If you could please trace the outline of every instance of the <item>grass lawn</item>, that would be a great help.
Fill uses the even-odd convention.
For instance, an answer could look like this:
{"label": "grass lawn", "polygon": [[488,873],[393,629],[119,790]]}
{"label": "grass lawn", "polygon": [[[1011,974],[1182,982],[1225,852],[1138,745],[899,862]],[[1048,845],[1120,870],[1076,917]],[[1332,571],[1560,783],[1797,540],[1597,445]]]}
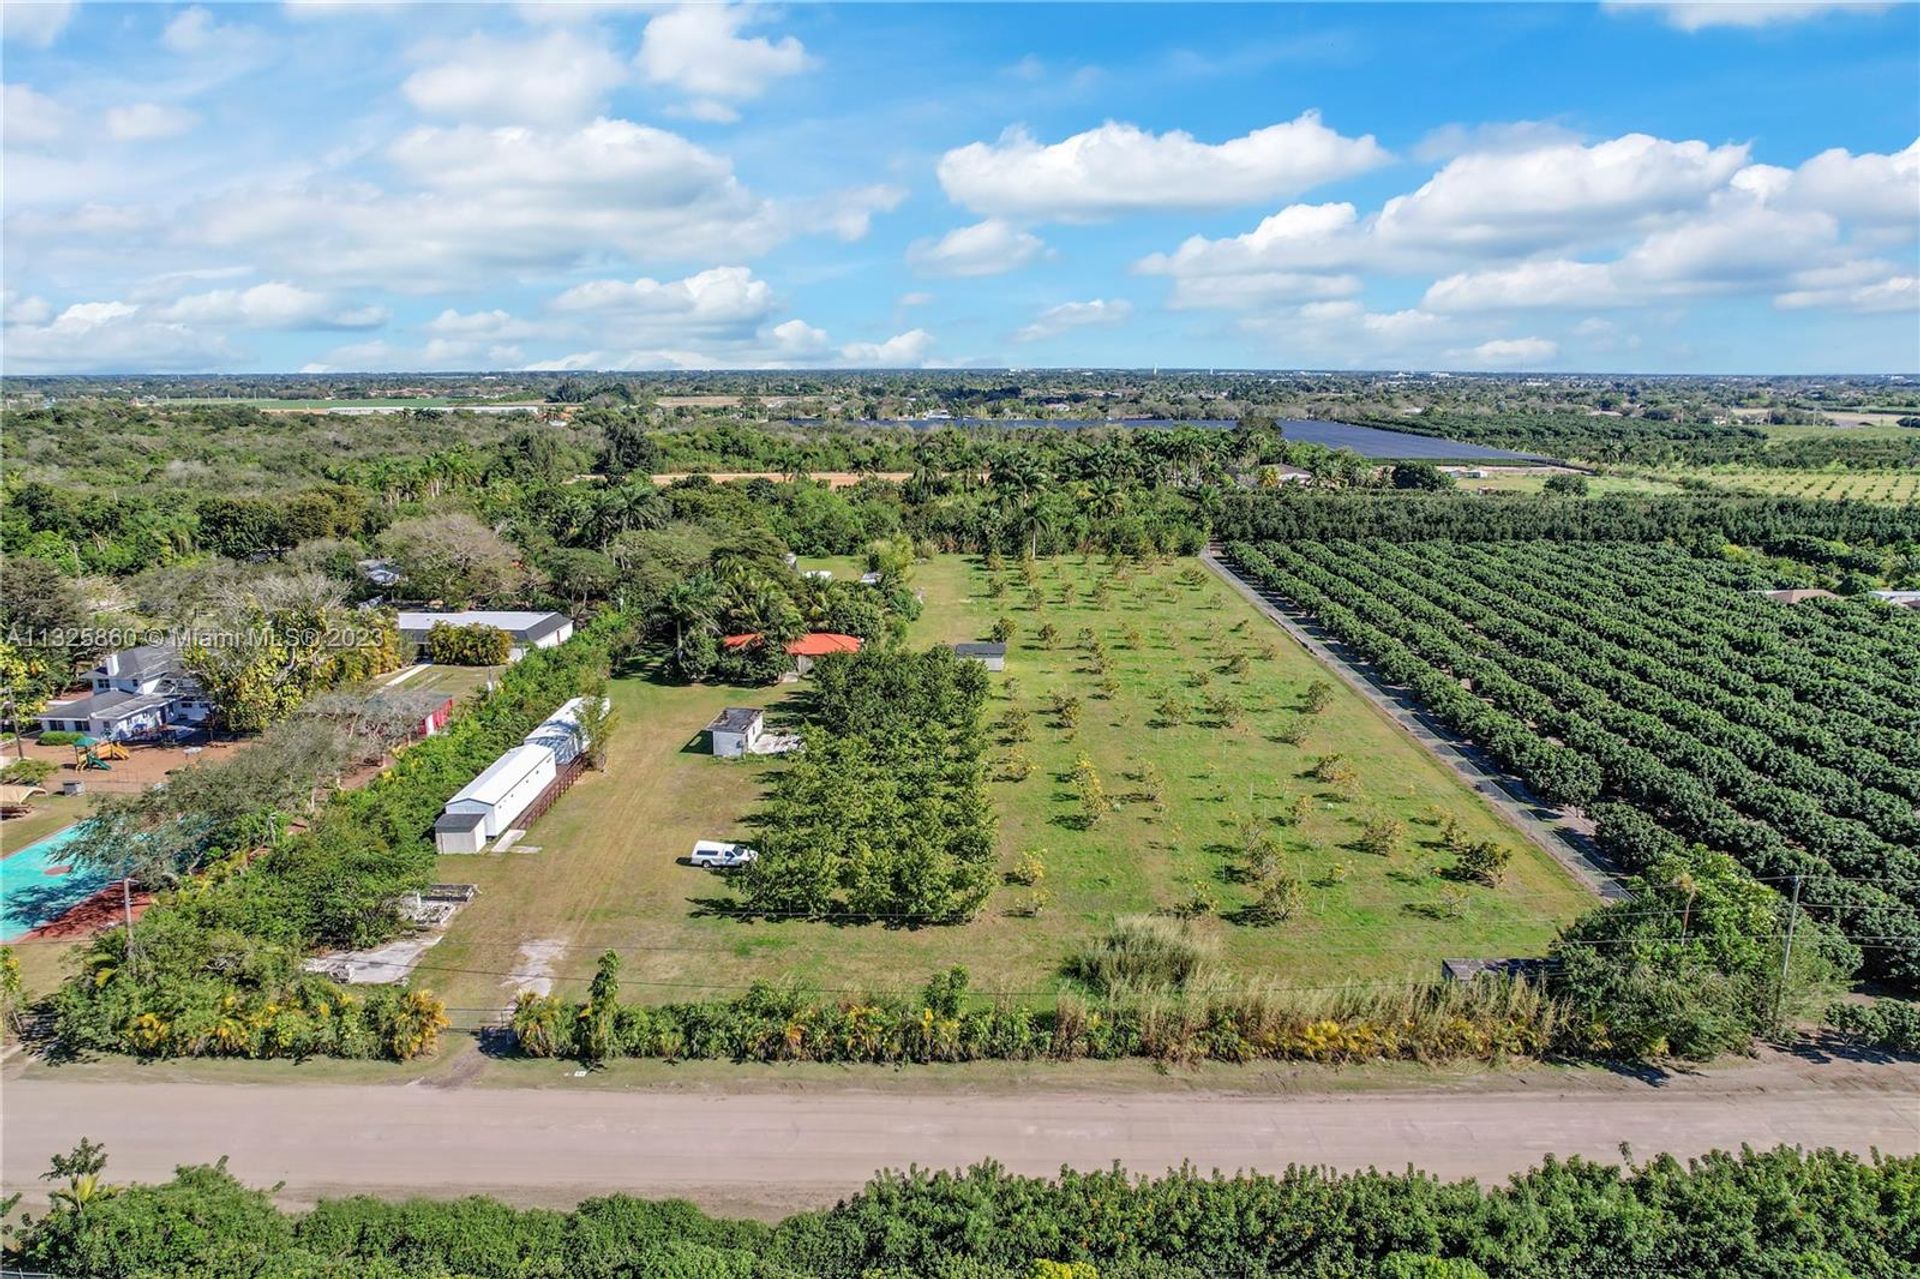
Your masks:
{"label": "grass lawn", "polygon": [[[1459,478],[1458,485],[1461,491],[1536,494],[1543,491],[1548,475],[1535,473],[1495,471],[1483,479]],[[1594,475],[1586,477],[1589,493],[1596,496],[1626,493],[1642,494],[1655,493],[1671,493],[1680,491],[1677,485],[1661,480],[1636,476]]]}
{"label": "grass lawn", "polygon": [[[1538,953],[1557,926],[1595,900],[1437,763],[1193,560],[1130,570],[1102,606],[1092,598],[1105,566],[1064,559],[1039,565],[1037,609],[1013,569],[1003,599],[987,597],[988,576],[976,561],[946,556],[914,570],[926,607],[908,637],[916,644],[980,638],[1002,613],[1020,628],[1004,674],[994,676],[993,720],[1012,704],[1029,711],[1031,774],[1019,782],[1000,775],[1012,745],[998,740],[992,753],[1003,868],[1027,850],[1043,849],[1052,904],[1036,918],[1013,913],[1029,890],[1003,886],[972,924],[914,929],[801,921],[746,922],[711,908],[728,894],[722,878],[680,864],[695,838],[741,836],[777,761],[720,761],[704,753],[699,730],[724,705],[760,705],[791,714],[795,685],[753,690],[668,686],[637,675],[613,683],[620,721],[606,773],[587,776],[530,833],[540,853],[441,858],[439,878],[479,883],[481,892],[419,969],[423,981],[446,995],[459,1025],[502,1007],[528,978],[547,976],[566,994],[582,990],[599,951],[618,950],[628,997],[665,1001],[736,990],[754,978],[803,977],[831,990],[917,985],[939,966],[966,963],[978,988],[1047,998],[1063,957],[1117,915],[1171,907],[1201,892],[1217,898],[1218,912],[1199,921],[1233,978],[1284,985],[1326,985],[1354,978],[1432,973],[1441,956]],[[1231,922],[1249,895],[1231,871],[1244,827],[1270,830],[1283,841],[1292,871],[1310,884],[1302,909],[1271,927]],[[1469,837],[1498,839],[1515,853],[1503,887],[1458,889],[1439,876],[1438,814],[1451,814]],[[1066,780],[1081,752],[1093,762],[1115,807],[1087,829]],[[1352,847],[1366,819],[1378,813],[1405,823],[1403,846],[1386,857]],[[1344,755],[1357,776],[1348,794],[1310,778],[1316,757]],[[1091,673],[1072,639],[1087,627],[1108,647],[1108,677]],[[1201,704],[1225,689],[1245,708],[1233,726],[1213,722]],[[1052,692],[1080,698],[1079,724],[1070,733],[1045,707]],[[1316,679],[1332,692],[1322,713],[1305,717],[1300,700]],[[1161,804],[1141,798],[1143,768],[1164,778]],[[1179,724],[1164,723],[1158,705],[1170,697],[1186,708]],[[1289,746],[1278,735],[1297,721],[1307,725],[1305,742]],[[1060,643],[1040,648],[1036,632],[1051,622]],[[1280,820],[1301,796],[1306,814],[1297,825]],[[857,573],[852,560],[803,563]]]}

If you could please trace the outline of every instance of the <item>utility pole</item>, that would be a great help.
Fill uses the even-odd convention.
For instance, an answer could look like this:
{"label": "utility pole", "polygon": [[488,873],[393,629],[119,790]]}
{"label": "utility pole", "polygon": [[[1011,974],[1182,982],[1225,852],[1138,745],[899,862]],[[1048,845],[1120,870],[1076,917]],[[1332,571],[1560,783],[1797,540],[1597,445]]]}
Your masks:
{"label": "utility pole", "polygon": [[127,961],[130,975],[136,975],[136,957],[131,906],[131,877],[130,873],[122,878],[123,897],[123,914],[127,937]]}
{"label": "utility pole", "polygon": [[1794,876],[1786,928],[1778,989],[1776,995],[1774,1017],[1776,1025],[1780,1022],[1783,1002],[1787,986],[1802,882],[1802,877],[1797,872]]}

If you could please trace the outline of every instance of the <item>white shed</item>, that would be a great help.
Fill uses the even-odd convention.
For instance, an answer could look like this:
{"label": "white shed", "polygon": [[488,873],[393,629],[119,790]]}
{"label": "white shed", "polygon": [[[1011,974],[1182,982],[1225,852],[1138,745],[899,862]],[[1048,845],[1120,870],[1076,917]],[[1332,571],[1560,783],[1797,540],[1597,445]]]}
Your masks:
{"label": "white shed", "polygon": [[732,759],[750,752],[764,730],[764,712],[758,708],[735,708],[726,708],[707,726],[713,755]]}
{"label": "white shed", "polygon": [[557,776],[554,754],[546,746],[522,745],[507,752],[459,791],[445,806],[445,815],[478,814],[482,819],[479,829],[481,843],[489,842],[511,828],[513,823]]}

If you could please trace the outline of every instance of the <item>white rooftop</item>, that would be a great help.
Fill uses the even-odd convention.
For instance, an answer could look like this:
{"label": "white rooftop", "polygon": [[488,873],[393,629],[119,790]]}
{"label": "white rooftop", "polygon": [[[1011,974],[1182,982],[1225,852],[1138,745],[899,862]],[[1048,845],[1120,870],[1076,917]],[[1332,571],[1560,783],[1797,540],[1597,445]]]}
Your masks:
{"label": "white rooftop", "polygon": [[521,745],[504,754],[451,798],[449,804],[465,801],[495,804],[532,771],[543,763],[552,762],[552,753],[545,746]]}

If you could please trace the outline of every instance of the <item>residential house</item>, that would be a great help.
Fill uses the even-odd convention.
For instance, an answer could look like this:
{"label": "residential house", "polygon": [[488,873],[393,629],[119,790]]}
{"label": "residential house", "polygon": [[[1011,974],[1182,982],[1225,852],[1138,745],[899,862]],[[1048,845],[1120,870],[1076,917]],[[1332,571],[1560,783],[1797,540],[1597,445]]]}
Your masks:
{"label": "residential house", "polygon": [[86,675],[92,691],[87,697],[49,705],[38,717],[42,730],[84,733],[102,739],[121,740],[150,733],[174,724],[196,726],[205,721],[212,710],[197,678],[186,669],[176,646],[156,643],[109,654]]}
{"label": "residential house", "polygon": [[513,642],[508,661],[517,662],[530,651],[555,647],[569,639],[575,630],[572,620],[564,614],[551,612],[472,610],[441,612],[402,610],[396,616],[404,647],[410,646],[417,651],[425,642],[429,631],[436,625],[461,626],[486,625],[505,631]]}

